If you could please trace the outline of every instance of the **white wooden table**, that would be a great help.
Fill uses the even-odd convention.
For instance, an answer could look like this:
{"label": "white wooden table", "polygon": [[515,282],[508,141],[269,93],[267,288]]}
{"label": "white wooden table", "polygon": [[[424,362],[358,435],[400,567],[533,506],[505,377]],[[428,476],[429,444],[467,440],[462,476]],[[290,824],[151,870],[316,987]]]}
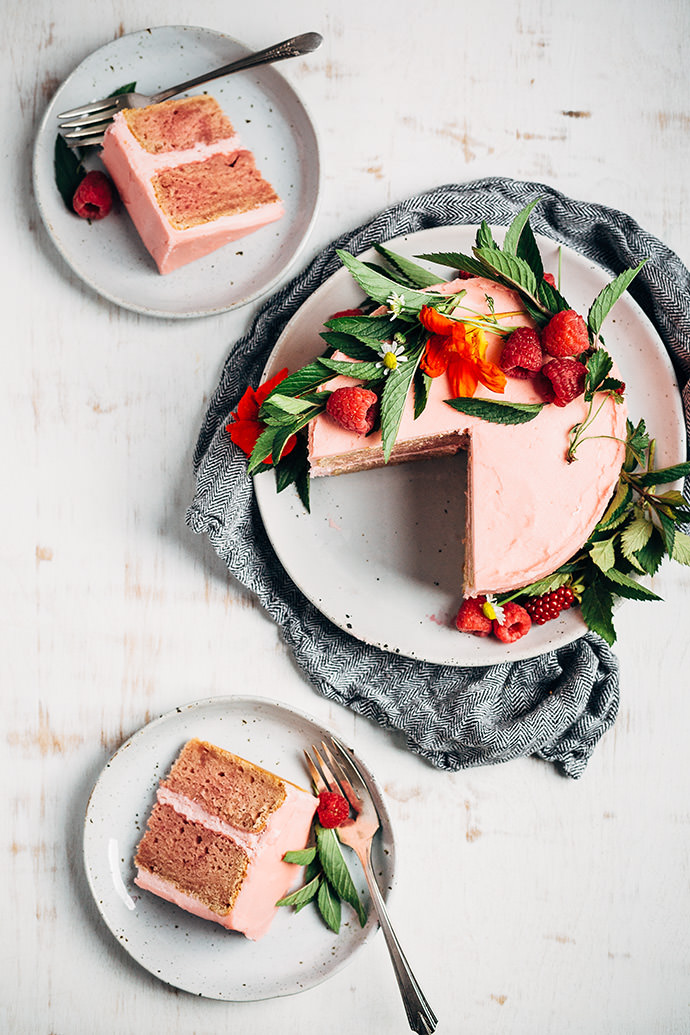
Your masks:
{"label": "white wooden table", "polygon": [[330,981],[295,997],[238,1005],[200,999],[165,986],[129,959],[103,924],[88,891],[81,859],[82,820],[90,788],[113,749],[149,719],[185,701],[232,692],[269,696],[310,713],[356,744],[384,786],[398,844],[397,886],[391,906],[399,935],[446,1033],[676,1033],[690,1031],[688,696],[687,569],[665,567],[653,582],[664,603],[627,606],[618,620],[623,699],[617,723],[597,749],[582,780],[573,783],[536,759],[449,775],[434,771],[379,728],[320,698],[295,668],[276,628],[226,573],[208,545],[187,531],[183,516],[192,491],[191,455],[204,408],[231,343],[245,330],[256,306],[192,322],[146,318],[112,306],[83,285],[61,260],[39,219],[29,183],[32,147],[39,119],[56,87],[87,54],[118,35],[151,25],[196,24],[224,31],[255,47],[313,28],[326,38],[319,52],[280,69],[306,101],[319,130],[325,175],[320,217],[298,265],[304,264],[334,237],[395,201],[442,183],[498,174],[546,182],[569,195],[622,209],[690,262],[690,66],[687,61],[690,9],[682,0],[564,4],[531,0],[480,5],[394,2],[226,4],[216,0],[177,0],[92,4],[35,0],[30,4],[2,4],[2,313],[2,671],[3,897],[0,1031],[25,1035],[106,1035],[151,1030],[170,1033],[404,1032],[406,1025],[382,937],[378,936]]}

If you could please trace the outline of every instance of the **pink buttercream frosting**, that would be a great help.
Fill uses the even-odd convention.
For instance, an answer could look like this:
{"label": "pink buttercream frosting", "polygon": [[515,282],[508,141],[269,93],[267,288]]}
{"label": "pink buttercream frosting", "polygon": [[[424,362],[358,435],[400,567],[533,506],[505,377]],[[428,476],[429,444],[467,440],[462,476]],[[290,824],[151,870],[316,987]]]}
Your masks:
{"label": "pink buttercream frosting", "polygon": [[[466,537],[465,595],[513,590],[553,572],[582,546],[602,514],[617,484],[625,450],[626,406],[609,399],[595,399],[595,409],[604,401],[589,434],[596,437],[580,443],[574,463],[565,461],[570,429],[586,417],[588,406],[582,396],[564,407],[547,404],[533,421],[519,425],[501,425],[458,413],[444,402],[452,396],[446,375],[433,379],[426,410],[415,420],[412,400],[408,398],[395,445],[413,451],[416,440],[420,440],[420,454],[432,451],[434,438],[452,434],[465,436],[468,452],[468,529],[458,527],[458,534]],[[380,432],[364,438],[340,427],[325,414],[314,420],[310,429],[311,476],[329,474],[329,459],[381,448]],[[460,321],[488,311],[485,295],[493,297],[495,313],[516,313],[508,319],[501,319],[501,325],[532,325],[515,293],[487,280],[479,278],[442,285],[447,293],[464,287],[466,294],[453,314]],[[479,384],[475,396],[529,403],[542,402],[530,380],[508,379],[504,394],[499,396]],[[487,358],[496,362],[501,352],[500,336],[487,333]],[[354,382],[338,377],[328,384],[328,388]]]}
{"label": "pink buttercream frosting", "polygon": [[152,178],[162,170],[197,161],[219,154],[231,155],[243,149],[238,135],[208,145],[202,144],[180,151],[151,154],[141,146],[128,126],[124,113],[119,112],[105,134],[101,157],[144,244],[154,259],[161,273],[168,273],[229,243],[281,218],[284,213],[282,202],[275,201],[235,215],[223,216],[208,223],[177,230],[162,212],[152,185]]}
{"label": "pink buttercream frosting", "polygon": [[304,847],[308,839],[310,827],[318,802],[314,796],[289,782],[285,782],[286,797],[281,807],[270,815],[262,832],[257,834],[239,830],[207,812],[193,801],[164,787],[158,788],[157,799],[160,804],[168,805],[190,822],[201,824],[209,830],[227,837],[245,851],[248,857],[247,873],[232,909],[225,916],[212,911],[197,899],[181,891],[170,882],[140,867],[135,878],[136,885],[204,919],[212,920],[230,930],[239,931],[252,940],[260,939],[268,930],[277,910],[275,903],[286,894],[296,879],[296,866],[283,862],[284,852]]}

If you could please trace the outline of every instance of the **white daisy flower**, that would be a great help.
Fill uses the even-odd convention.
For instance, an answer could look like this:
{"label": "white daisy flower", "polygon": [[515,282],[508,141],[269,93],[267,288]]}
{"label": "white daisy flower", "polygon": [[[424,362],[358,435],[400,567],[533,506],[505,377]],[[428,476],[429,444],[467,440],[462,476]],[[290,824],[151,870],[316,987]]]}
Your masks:
{"label": "white daisy flower", "polygon": [[495,595],[491,594],[487,594],[486,599],[482,607],[484,615],[491,620],[496,620],[500,625],[504,625],[504,610],[503,606],[497,603]]}
{"label": "white daisy flower", "polygon": [[391,313],[390,319],[393,320],[401,315],[405,307],[405,300],[404,295],[394,292],[387,298],[386,303]]}
{"label": "white daisy flower", "polygon": [[383,368],[385,375],[396,369],[399,363],[407,362],[408,357],[404,353],[404,345],[401,343],[386,341],[381,343],[379,354],[381,358],[376,364],[377,369]]}

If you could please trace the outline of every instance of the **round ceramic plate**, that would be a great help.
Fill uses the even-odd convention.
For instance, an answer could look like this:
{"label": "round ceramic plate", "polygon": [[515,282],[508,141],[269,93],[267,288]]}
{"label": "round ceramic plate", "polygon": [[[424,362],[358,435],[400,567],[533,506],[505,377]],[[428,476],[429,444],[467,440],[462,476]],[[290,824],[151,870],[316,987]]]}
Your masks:
{"label": "round ceramic plate", "polygon": [[[296,993],[314,986],[341,969],[378,928],[372,912],[364,929],[348,906],[343,906],[343,923],[337,936],[324,925],[315,908],[308,907],[297,914],[289,908],[280,908],[267,935],[256,942],[185,912],[135,886],[133,858],[154,801],[156,788],[186,741],[195,736],[229,750],[303,787],[309,784],[302,751],[332,734],[306,715],[260,697],[220,697],[182,706],[137,731],[112,757],[101,774],[90,797],[85,819],[84,856],[87,876],[96,904],[108,927],[126,951],[155,976],[173,986],[204,997],[232,1001],[252,1001]],[[385,898],[393,882],[395,853],[392,829],[386,806],[371,774],[362,762],[362,768],[370,781],[382,827],[373,844],[373,862]],[[353,878],[368,905],[366,885],[356,858],[345,848]]]}
{"label": "round ceramic plate", "polygon": [[[532,657],[572,641],[587,630],[577,608],[542,626],[533,626],[528,635],[508,647],[493,639],[459,634],[453,624],[460,603],[464,550],[466,475],[465,454],[396,465],[339,477],[313,479],[311,483],[311,514],[306,513],[293,487],[277,495],[273,475],[264,474],[254,480],[263,522],[282,565],[309,600],[336,625],[367,643],[408,656],[440,664],[480,666]],[[685,432],[679,392],[669,357],[655,330],[628,293],[616,305],[603,327],[606,343],[626,382],[630,419],[644,418],[658,444],[657,463],[660,467],[685,459]],[[323,352],[322,326],[333,312],[359,304],[363,295],[346,270],[342,268],[318,289],[292,318],[278,341],[265,371],[266,377],[283,367],[298,368]],[[539,240],[545,269],[557,274],[560,254],[562,283],[568,301],[583,313],[610,278],[599,266],[541,236]],[[391,249],[407,256],[433,252],[472,252],[476,227],[452,226],[422,231],[390,242]],[[453,274],[438,266],[440,280]],[[364,259],[377,259],[373,249]],[[495,228],[498,241],[505,229]]]}
{"label": "round ceramic plate", "polygon": [[[90,100],[99,99],[134,80],[138,92],[150,94],[228,63],[250,52],[248,48],[228,36],[204,28],[173,26],[148,29],[118,38],[87,57],[58,89],[42,120],[35,145],[33,174],[35,194],[43,221],[58,250],[77,275],[104,297],[123,307],[151,316],[176,318],[210,315],[237,308],[271,290],[298,256],[314,222],[320,186],[320,159],[315,129],[297,94],[275,67],[267,65],[214,80],[193,92],[207,91],[218,100],[245,144],[254,153],[258,167],[283,200],[286,212],[281,220],[162,277],[119,201],[106,219],[91,224],[68,211],[55,185],[54,158],[58,114]],[[84,163],[90,168],[103,168],[94,148]]]}

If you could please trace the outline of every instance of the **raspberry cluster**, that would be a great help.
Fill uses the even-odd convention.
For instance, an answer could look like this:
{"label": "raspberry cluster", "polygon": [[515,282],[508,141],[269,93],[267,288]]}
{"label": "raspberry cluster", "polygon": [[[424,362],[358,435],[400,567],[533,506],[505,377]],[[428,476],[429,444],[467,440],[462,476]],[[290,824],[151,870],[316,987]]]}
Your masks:
{"label": "raspberry cluster", "polygon": [[488,618],[483,606],[486,602],[485,596],[464,599],[456,617],[456,626],[458,630],[482,637],[492,635],[504,643],[512,643],[527,633],[532,624],[530,616],[523,606],[513,602],[506,603],[502,608],[502,620]]}
{"label": "raspberry cluster", "polygon": [[529,597],[523,606],[535,624],[541,625],[558,617],[562,611],[569,609],[575,601],[575,596],[571,586],[562,586],[557,589],[538,596]]}

